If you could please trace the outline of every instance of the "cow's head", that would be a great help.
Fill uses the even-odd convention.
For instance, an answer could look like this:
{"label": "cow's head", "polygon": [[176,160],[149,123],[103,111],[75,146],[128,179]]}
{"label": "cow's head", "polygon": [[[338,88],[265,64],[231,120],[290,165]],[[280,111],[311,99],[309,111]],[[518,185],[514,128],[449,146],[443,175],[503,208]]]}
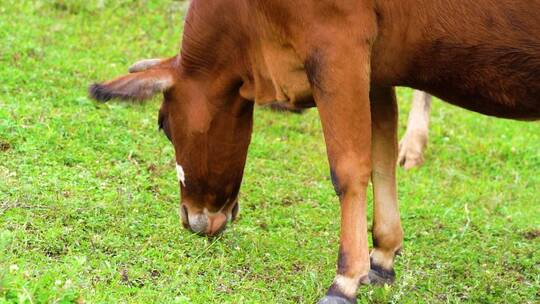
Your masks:
{"label": "cow's head", "polygon": [[207,75],[194,73],[183,68],[179,56],[165,60],[144,60],[132,66],[129,74],[90,87],[90,97],[100,101],[106,101],[113,99],[141,101],[151,98],[154,94],[163,93],[164,100],[159,113],[158,124],[174,146],[176,155],[176,167],[181,194],[181,203],[180,212],[183,225],[197,233],[207,235],[215,235],[224,229],[228,221],[234,220],[238,211],[238,195],[252,130],[253,103],[241,97],[239,91],[242,82],[224,72],[219,75]]}

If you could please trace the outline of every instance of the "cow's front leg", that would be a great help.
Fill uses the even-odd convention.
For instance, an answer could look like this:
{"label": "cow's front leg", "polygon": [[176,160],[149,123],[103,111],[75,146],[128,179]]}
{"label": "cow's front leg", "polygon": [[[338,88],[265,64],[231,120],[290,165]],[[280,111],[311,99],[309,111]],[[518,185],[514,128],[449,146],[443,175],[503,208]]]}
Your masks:
{"label": "cow's front leg", "polygon": [[374,197],[374,206],[373,227],[372,231],[374,248],[371,253],[371,270],[369,275],[370,283],[375,284],[392,283],[395,277],[393,266],[395,253],[402,247],[403,232],[401,227],[397,196],[396,175],[397,141],[397,129],[398,119],[397,104],[394,89],[390,87],[378,88],[373,87],[370,93],[371,97],[372,137],[372,178]]}
{"label": "cow's front leg", "polygon": [[371,172],[371,120],[369,96],[370,71],[369,60],[369,48],[367,44],[328,50],[318,50],[313,52],[306,62],[306,69],[313,89],[315,100],[321,120],[327,148],[332,181],[341,205],[341,227],[337,274],[325,297],[318,303],[356,303],[356,292],[360,283],[367,283],[370,267],[367,232],[366,205],[366,191]]}

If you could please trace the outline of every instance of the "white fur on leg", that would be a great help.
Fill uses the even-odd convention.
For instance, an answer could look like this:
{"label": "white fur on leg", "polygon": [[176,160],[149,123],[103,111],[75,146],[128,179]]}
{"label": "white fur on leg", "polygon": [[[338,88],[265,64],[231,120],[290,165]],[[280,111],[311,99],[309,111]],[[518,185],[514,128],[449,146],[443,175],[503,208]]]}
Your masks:
{"label": "white fur on leg", "polygon": [[410,168],[421,166],[424,160],[423,158],[423,154],[427,144],[428,137],[432,98],[430,94],[415,90],[413,99],[412,108],[409,115],[407,130],[400,144],[398,163],[407,169],[412,169]]}
{"label": "white fur on leg", "polygon": [[337,275],[334,280],[334,285],[339,288],[340,291],[345,295],[349,297],[353,298],[356,296],[359,280],[355,278],[351,278],[341,275]]}
{"label": "white fur on leg", "polygon": [[382,251],[375,248],[376,249],[373,249],[370,255],[372,262],[372,263],[376,263],[377,265],[382,267],[385,269],[391,269],[393,268],[394,260],[394,252],[388,252],[386,253]]}

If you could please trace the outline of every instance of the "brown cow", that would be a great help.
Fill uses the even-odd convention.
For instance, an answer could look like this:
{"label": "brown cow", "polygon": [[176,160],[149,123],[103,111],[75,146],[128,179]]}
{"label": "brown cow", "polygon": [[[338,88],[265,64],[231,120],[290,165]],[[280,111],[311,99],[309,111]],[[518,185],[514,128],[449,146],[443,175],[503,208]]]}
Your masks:
{"label": "brown cow", "polygon": [[[395,174],[397,154],[397,109],[394,86],[408,86],[428,92],[456,105],[485,114],[508,118],[533,120],[540,119],[540,4],[538,0],[481,0],[471,1],[413,0],[392,1],[382,0],[192,0],[186,21],[181,54],[168,60],[143,61],[131,69],[133,73],[90,87],[90,94],[96,99],[104,101],[114,98],[142,100],[162,91],[165,95],[158,121],[175,147],[181,192],[181,212],[183,224],[198,233],[212,235],[217,234],[238,211],[237,195],[239,190],[252,129],[253,104],[265,105],[275,101],[286,102],[298,108],[316,106],[319,112],[327,147],[332,180],[341,204],[341,228],[337,275],[322,303],[355,303],[358,284],[390,282],[394,279],[393,265],[395,253],[401,248],[403,236],[397,202]],[[369,254],[366,213],[366,191],[370,178],[374,188],[373,250]]]}

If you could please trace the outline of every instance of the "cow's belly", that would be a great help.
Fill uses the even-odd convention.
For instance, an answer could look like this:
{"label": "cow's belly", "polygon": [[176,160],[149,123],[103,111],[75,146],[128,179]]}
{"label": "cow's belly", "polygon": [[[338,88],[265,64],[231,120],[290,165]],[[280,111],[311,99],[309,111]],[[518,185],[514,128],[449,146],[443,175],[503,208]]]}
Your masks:
{"label": "cow's belly", "polygon": [[[469,91],[469,89],[459,85],[455,86],[444,82],[442,83],[432,83],[426,86],[415,86],[418,88],[440,98],[445,101],[460,107],[483,114],[496,117],[520,120],[540,120],[540,106],[536,97],[527,97],[527,99],[514,99],[506,92],[498,92],[479,87],[474,91]],[[505,100],[501,100],[500,96],[504,96]]]}
{"label": "cow's belly", "polygon": [[[540,119],[540,20],[537,15],[540,10],[540,2],[522,0],[493,2],[487,0],[451,2],[443,1],[414,0],[415,5],[400,8],[398,2],[383,2],[389,3],[380,27],[379,36],[374,49],[374,79],[384,84],[408,86],[426,91],[455,105],[488,115],[518,119]],[[398,12],[406,12],[402,16]]]}
{"label": "cow's belly", "polygon": [[521,119],[540,119],[540,49],[533,51],[517,46],[505,48],[506,47],[474,46],[445,44],[440,41],[425,50],[423,56],[417,57],[410,71],[405,85],[428,92],[448,102],[467,109],[488,115],[506,118]]}

